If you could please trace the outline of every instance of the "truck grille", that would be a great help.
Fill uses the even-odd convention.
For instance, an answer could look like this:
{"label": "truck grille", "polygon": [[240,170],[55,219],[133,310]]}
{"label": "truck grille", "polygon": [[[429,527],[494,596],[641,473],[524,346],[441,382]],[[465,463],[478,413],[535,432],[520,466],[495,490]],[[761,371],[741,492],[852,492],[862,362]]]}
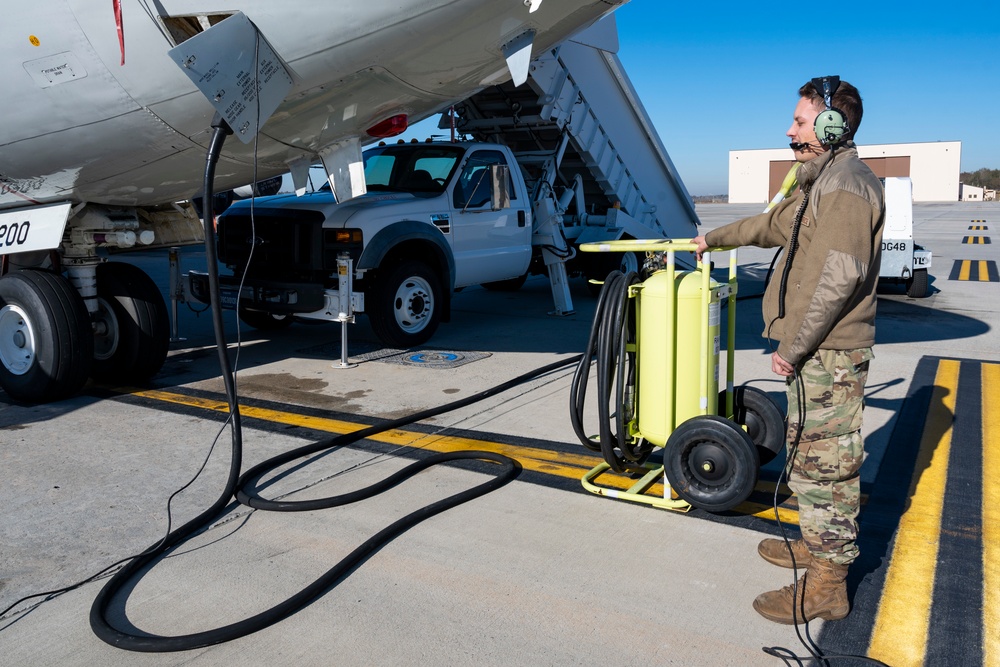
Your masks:
{"label": "truck grille", "polygon": [[245,266],[252,250],[253,258],[248,275],[269,275],[294,273],[324,269],[323,236],[324,215],[316,211],[293,210],[280,212],[257,210],[252,225],[250,215],[239,213],[223,215],[218,222],[218,252],[220,261],[231,266]]}

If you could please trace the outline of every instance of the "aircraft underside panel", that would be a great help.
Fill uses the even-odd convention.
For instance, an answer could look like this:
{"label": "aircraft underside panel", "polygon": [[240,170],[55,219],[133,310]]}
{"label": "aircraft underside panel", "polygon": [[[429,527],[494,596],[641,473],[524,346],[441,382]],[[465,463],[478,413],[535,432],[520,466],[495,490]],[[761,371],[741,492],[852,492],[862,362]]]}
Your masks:
{"label": "aircraft underside panel", "polygon": [[108,2],[93,0],[48,0],[16,4],[4,9],[4,59],[9,66],[0,79],[4,93],[0,98],[0,208],[65,199],[117,205],[154,205],[197,195],[201,165],[192,168],[192,154],[206,145],[213,109],[166,53],[185,39],[184,30],[195,34],[241,9],[288,65],[295,85],[254,146],[227,142],[219,188],[234,187],[287,171],[290,162],[304,158],[315,160],[323,148],[364,135],[365,129],[393,115],[406,112],[413,123],[491,84],[509,79],[503,47],[526,31],[535,30],[535,49],[548,49],[620,4],[603,0],[548,0],[531,5],[491,0],[416,0],[404,4],[391,0],[296,0],[292,4],[263,0],[217,3],[198,0],[122,1],[120,22]]}

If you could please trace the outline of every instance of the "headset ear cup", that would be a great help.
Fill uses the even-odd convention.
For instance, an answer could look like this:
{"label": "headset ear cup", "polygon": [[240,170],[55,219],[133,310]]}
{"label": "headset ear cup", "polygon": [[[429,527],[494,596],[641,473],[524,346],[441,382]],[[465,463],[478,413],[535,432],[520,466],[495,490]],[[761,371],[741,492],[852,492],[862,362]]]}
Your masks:
{"label": "headset ear cup", "polygon": [[834,145],[840,142],[849,132],[849,127],[845,115],[839,110],[835,108],[828,108],[817,115],[814,126],[815,133],[819,142],[823,145]]}

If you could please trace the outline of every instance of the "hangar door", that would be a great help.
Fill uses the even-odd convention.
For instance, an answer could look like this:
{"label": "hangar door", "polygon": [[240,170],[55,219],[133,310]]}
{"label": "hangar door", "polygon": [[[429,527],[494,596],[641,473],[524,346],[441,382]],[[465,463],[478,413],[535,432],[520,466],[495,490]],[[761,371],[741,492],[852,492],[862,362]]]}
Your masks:
{"label": "hangar door", "polygon": [[[876,177],[883,179],[887,177],[910,177],[910,156],[894,156],[887,157],[862,158],[863,162],[872,170]],[[795,162],[794,160],[783,160],[781,161],[770,161],[769,166],[768,191],[768,202],[777,192],[786,174]]]}

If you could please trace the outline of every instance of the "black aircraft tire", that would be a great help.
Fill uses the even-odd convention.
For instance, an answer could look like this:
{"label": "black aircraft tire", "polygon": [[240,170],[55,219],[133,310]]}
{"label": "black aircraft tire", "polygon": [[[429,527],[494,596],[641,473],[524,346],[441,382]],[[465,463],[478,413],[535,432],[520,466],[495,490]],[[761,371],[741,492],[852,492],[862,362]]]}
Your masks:
{"label": "black aircraft tire", "polygon": [[141,383],[146,381],[160,370],[168,352],[170,332],[169,317],[165,303],[158,287],[143,271],[134,265],[118,262],[112,262],[97,266],[98,312],[95,317],[93,377],[104,382]]}
{"label": "black aircraft tire", "polygon": [[14,272],[0,278],[0,384],[10,397],[20,401],[35,403],[58,400],[76,394],[86,382],[93,362],[93,340],[88,313],[82,298],[63,276],[49,271],[29,269]]}
{"label": "black aircraft tire", "polygon": [[368,316],[374,332],[383,343],[396,348],[410,348],[424,343],[432,337],[440,322],[443,298],[439,277],[422,261],[410,260],[393,267],[383,276],[377,278]]}

